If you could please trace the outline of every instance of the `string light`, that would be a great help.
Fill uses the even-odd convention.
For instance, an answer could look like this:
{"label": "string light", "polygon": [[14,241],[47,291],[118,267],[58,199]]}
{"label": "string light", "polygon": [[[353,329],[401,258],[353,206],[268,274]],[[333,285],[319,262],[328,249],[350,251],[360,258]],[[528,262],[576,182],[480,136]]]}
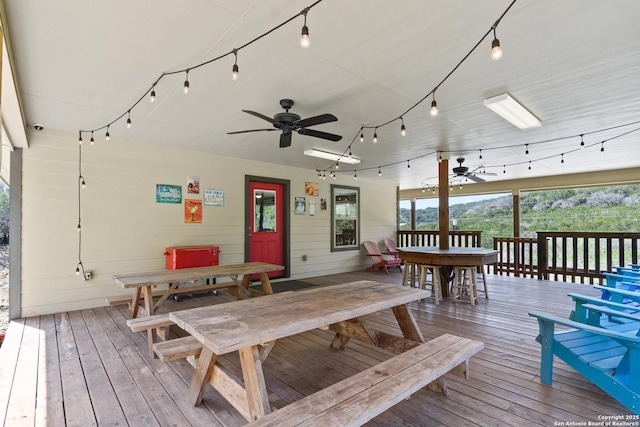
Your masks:
{"label": "string light", "polygon": [[155,86],[155,82],[151,90],[150,95],[150,102],[154,102],[156,98]]}
{"label": "string light", "polygon": [[529,161],[528,170],[530,174],[532,170],[531,164],[531,161]]}
{"label": "string light", "polygon": [[351,160],[352,156],[351,146],[349,146],[349,153],[348,155]]}
{"label": "string light", "polygon": [[401,117],[402,124],[401,125],[401,136],[406,136],[406,128],[403,121],[403,118]]}
{"label": "string light", "polygon": [[438,161],[440,164],[442,161],[442,156],[441,152],[437,153],[439,154]]}
{"label": "string light", "polygon": [[357,178],[357,170],[354,170],[354,180],[358,179]]}
{"label": "string light", "polygon": [[503,165],[503,174],[506,174],[506,165]]}
{"label": "string light", "polygon": [[130,129],[132,124],[132,122],[130,116],[130,109],[128,112],[128,117],[126,123],[127,129]]}
{"label": "string light", "polygon": [[82,133],[80,130],[79,135],[79,140],[78,138],[79,145],[81,145],[83,140],[82,139]]}
{"label": "string light", "polygon": [[565,161],[564,160],[564,153],[562,153],[561,156],[561,166],[564,166]]}
{"label": "string light", "polygon": [[335,166],[336,170],[340,169],[339,168],[339,164],[337,161]]}
{"label": "string light", "polygon": [[110,140],[109,126],[108,124],[105,136],[105,140],[108,141]]}
{"label": "string light", "polygon": [[90,139],[91,145],[94,145],[94,133],[92,130],[91,134],[91,138]]}
{"label": "string light", "polygon": [[232,69],[232,80],[237,82],[239,73],[239,68],[237,64],[237,49],[233,49],[233,53],[235,57],[235,61],[233,66]]}
{"label": "string light", "polygon": [[528,158],[529,154],[528,144],[525,144],[526,152],[525,150],[525,154]]}
{"label": "string light", "polygon": [[491,58],[496,61],[501,59],[503,54],[500,44],[500,43],[496,36],[496,28],[499,22],[499,19],[494,25],[492,28],[493,29],[494,37],[492,44]]}
{"label": "string light", "polygon": [[373,139],[373,143],[377,143],[378,142],[377,131],[377,126],[374,131]]}
{"label": "string light", "polygon": [[434,117],[438,115],[438,112],[437,103],[435,99],[435,89],[433,92],[433,99],[431,104],[430,113],[431,116]]}
{"label": "string light", "polygon": [[580,149],[584,149],[585,147],[585,145],[583,137],[585,135],[581,134],[580,137],[581,138]]}
{"label": "string light", "polygon": [[409,159],[408,161],[407,159],[407,168],[410,169],[411,168],[410,163]]}
{"label": "string light", "polygon": [[309,32],[308,28],[306,24],[307,13],[309,9],[307,6],[301,13],[304,17],[304,24],[301,31],[301,36],[300,43],[301,47],[306,48],[308,48],[310,43],[309,36]]}
{"label": "string light", "polygon": [[183,90],[184,94],[188,94],[189,92],[189,88],[190,86],[188,78],[189,70],[188,68],[186,71],[186,75],[183,87]]}
{"label": "string light", "polygon": [[459,184],[459,189],[462,189],[462,183]]}
{"label": "string light", "polygon": [[605,149],[604,146],[604,141],[601,142],[601,146],[600,153],[603,154],[604,154]]}
{"label": "string light", "polygon": [[379,166],[378,171],[378,175],[380,178],[381,174],[381,169]]}
{"label": "string light", "polygon": [[360,139],[361,144],[363,142],[364,142],[363,128],[361,128]]}

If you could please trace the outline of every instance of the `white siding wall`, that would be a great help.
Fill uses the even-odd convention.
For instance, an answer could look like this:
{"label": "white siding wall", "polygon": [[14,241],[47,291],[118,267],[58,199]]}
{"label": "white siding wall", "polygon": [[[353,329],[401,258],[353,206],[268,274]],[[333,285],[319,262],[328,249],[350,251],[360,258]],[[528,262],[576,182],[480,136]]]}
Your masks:
{"label": "white siding wall", "polygon": [[[364,269],[370,262],[362,251],[330,252],[330,203],[325,211],[320,210],[320,198],[330,199],[331,183],[360,187],[361,207],[361,240],[381,242],[383,238],[396,236],[396,183],[383,180],[341,177],[321,181],[314,171],[131,142],[117,141],[104,142],[100,137],[92,147],[84,137],[82,171],[88,186],[82,192],[82,259],[85,269],[93,272],[94,280],[86,281],[75,275],[78,253],[77,227],[78,221],[78,135],[48,131],[29,134],[30,147],[23,152],[22,302],[21,315],[28,316],[105,305],[105,297],[126,293],[111,279],[114,274],[165,268],[164,249],[169,246],[215,244],[221,247],[221,264],[244,262],[244,205],[245,175],[291,180],[290,209],[294,208],[293,197],[304,196],[304,181],[319,182],[320,196],[315,198],[315,216],[291,214],[291,278],[302,278]],[[224,207],[203,206],[203,224],[184,224],[182,204],[158,204],[155,200],[156,184],[174,184],[183,186],[183,199],[188,196],[186,186],[188,176],[199,176],[201,192],[198,198],[202,198],[204,188],[224,190]],[[302,261],[302,255],[308,255],[308,261]]]}

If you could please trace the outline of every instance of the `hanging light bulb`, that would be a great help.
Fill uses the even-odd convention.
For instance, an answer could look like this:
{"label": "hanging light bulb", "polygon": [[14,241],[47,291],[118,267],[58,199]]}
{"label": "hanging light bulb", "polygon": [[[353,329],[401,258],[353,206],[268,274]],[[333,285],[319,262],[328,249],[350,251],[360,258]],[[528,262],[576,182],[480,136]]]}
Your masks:
{"label": "hanging light bulb", "polygon": [[506,165],[503,165],[503,174],[506,174]]}
{"label": "hanging light bulb", "polygon": [[409,159],[408,161],[407,159],[407,168],[410,169],[411,168],[410,163]]}
{"label": "hanging light bulb", "polygon": [[581,138],[580,149],[584,149],[585,148],[585,144],[583,138],[583,134],[580,135]]}
{"label": "hanging light bulb", "polygon": [[605,149],[604,146],[604,141],[601,142],[601,146],[600,153],[603,154],[604,154]]}
{"label": "hanging light bulb", "polygon": [[460,189],[462,189],[462,183],[460,183],[459,188]]}
{"label": "hanging light bulb", "polygon": [[374,131],[373,139],[373,143],[377,143],[378,142],[377,131],[377,126]]}
{"label": "hanging light bulb", "polygon": [[128,117],[126,123],[127,129],[130,129],[132,124],[130,116],[130,109],[128,112]]}
{"label": "hanging light bulb", "polygon": [[479,160],[483,160],[482,151],[482,149],[480,149],[479,152]]}
{"label": "hanging light bulb", "polygon": [[81,227],[80,223],[78,223],[77,230],[79,232],[81,232]]}
{"label": "hanging light bulb", "polygon": [[358,170],[354,171],[354,180],[358,179],[357,178],[357,171]]}
{"label": "hanging light bulb", "polygon": [[423,194],[425,192],[425,188],[423,185],[422,190]]}
{"label": "hanging light bulb", "polygon": [[335,165],[336,170],[339,169],[339,165],[337,161],[336,163],[336,167]]}
{"label": "hanging light bulb", "polygon": [[492,44],[491,58],[496,61],[501,59],[503,54],[502,50],[500,46],[500,43],[496,36],[496,27],[497,23],[493,26],[494,38]]}
{"label": "hanging light bulb", "polygon": [[184,81],[183,90],[184,94],[188,94],[190,85],[188,79],[189,69],[187,69],[186,72],[185,83]]}
{"label": "hanging light bulb", "polygon": [[561,156],[561,166],[564,166],[565,161],[564,160],[564,153],[562,153]]}
{"label": "hanging light bulb", "polygon": [[525,144],[526,149],[525,154],[528,158],[529,154],[528,144]]}
{"label": "hanging light bulb", "polygon": [[91,137],[90,139],[91,145],[94,145],[94,133],[95,132],[91,131]]}
{"label": "hanging light bulb", "polygon": [[306,48],[308,48],[310,43],[309,38],[309,30],[306,24],[307,13],[309,9],[307,8],[301,12],[303,14],[304,18],[304,24],[301,31],[301,36],[300,43],[301,47]]}
{"label": "hanging light bulb", "polygon": [[239,68],[237,64],[237,49],[234,49],[233,52],[235,57],[235,61],[233,66],[232,69],[232,80],[237,82],[239,73]]}
{"label": "hanging light bulb", "polygon": [[381,169],[379,166],[378,174],[379,178],[381,175]]}
{"label": "hanging light bulb", "polygon": [[530,174],[532,170],[531,164],[531,161],[529,161],[528,170]]}
{"label": "hanging light bulb", "polygon": [[82,145],[82,132],[79,132],[79,140],[78,138],[79,145]]}
{"label": "hanging light bulb", "polygon": [[76,268],[76,270],[75,274],[78,275],[80,274],[80,264],[78,264]]}
{"label": "hanging light bulb", "polygon": [[349,157],[351,160],[352,156],[351,145],[350,147],[349,145]]}
{"label": "hanging light bulb", "polygon": [[81,174],[80,178],[81,182],[81,186],[82,188],[86,188],[86,183],[84,178]]}
{"label": "hanging light bulb", "polygon": [[105,136],[105,140],[108,141],[110,140],[109,126],[108,124]]}
{"label": "hanging light bulb", "polygon": [[155,85],[156,84],[154,84],[150,93],[150,102],[154,102],[156,98]]}
{"label": "hanging light bulb", "polygon": [[431,104],[430,113],[431,116],[434,117],[438,115],[438,112],[437,103],[435,99],[435,89],[433,92],[433,99]]}
{"label": "hanging light bulb", "polygon": [[361,128],[360,141],[361,143],[364,142],[363,128]]}
{"label": "hanging light bulb", "polygon": [[401,136],[406,136],[406,128],[403,121],[403,118],[401,118],[402,123],[401,126]]}
{"label": "hanging light bulb", "polygon": [[441,163],[442,161],[442,155],[439,151],[438,155],[439,153],[438,162]]}
{"label": "hanging light bulb", "polygon": [[433,187],[432,190],[432,194],[435,194],[436,188],[437,187]]}

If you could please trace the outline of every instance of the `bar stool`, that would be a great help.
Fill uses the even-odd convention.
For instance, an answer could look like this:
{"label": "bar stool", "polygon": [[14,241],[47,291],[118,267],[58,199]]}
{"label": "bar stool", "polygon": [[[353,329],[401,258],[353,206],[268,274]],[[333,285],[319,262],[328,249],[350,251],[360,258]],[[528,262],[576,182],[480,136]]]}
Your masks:
{"label": "bar stool", "polygon": [[481,275],[484,291],[480,291],[483,292],[486,299],[488,299],[488,292],[487,288],[486,277],[484,267],[483,265],[480,265],[477,267]]}
{"label": "bar stool", "polygon": [[[427,286],[431,286],[431,295],[434,299],[436,305],[439,305],[440,300],[442,300],[442,291],[440,277],[440,267],[432,265],[419,264],[419,287],[424,290]],[[427,281],[427,276],[430,269],[431,271],[432,278],[430,282]]]}
{"label": "bar stool", "polygon": [[[419,281],[417,286],[416,284],[416,275],[418,267],[418,264],[405,261],[402,282],[402,286],[407,286],[409,283],[409,278],[411,283],[411,287],[419,287]],[[419,280],[419,276],[418,279]]]}
{"label": "bar stool", "polygon": [[455,266],[455,276],[452,287],[452,296],[454,301],[465,302],[462,298],[468,293],[471,305],[475,305],[478,300],[477,289],[477,266]]}

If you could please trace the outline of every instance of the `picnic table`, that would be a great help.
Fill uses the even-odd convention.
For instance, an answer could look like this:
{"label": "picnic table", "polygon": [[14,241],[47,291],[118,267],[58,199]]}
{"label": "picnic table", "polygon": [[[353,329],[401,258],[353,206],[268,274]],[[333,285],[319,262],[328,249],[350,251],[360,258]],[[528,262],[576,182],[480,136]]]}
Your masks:
{"label": "picnic table", "polygon": [[[192,361],[196,369],[190,385],[189,398],[195,406],[200,403],[206,386],[210,384],[248,420],[258,420],[271,412],[262,364],[276,340],[318,328],[336,331],[331,348],[344,349],[351,337],[399,354],[408,354],[426,342],[406,304],[424,298],[426,291],[396,285],[366,281],[355,282],[283,293],[216,305],[171,312],[169,318],[192,336],[158,343],[155,348],[172,346],[172,341],[186,340],[200,345],[197,352],[183,351],[181,355],[198,354],[198,359]],[[388,308],[392,309],[404,337],[399,337],[374,329],[366,323],[362,316]],[[217,357],[235,351],[239,353],[244,381],[239,381],[216,363]],[[391,387],[381,386],[382,393],[395,395],[384,399],[390,404],[406,397],[399,392],[403,385]],[[416,376],[427,382],[440,381],[440,373],[431,378],[424,368],[418,367]],[[451,353],[447,353],[446,362],[436,363],[445,372],[454,366],[443,366],[450,363],[457,365],[462,362],[453,359]],[[327,405],[335,405],[345,393],[341,391],[321,400]],[[471,350],[465,348],[460,360],[481,349],[481,344],[473,342]],[[377,371],[362,372],[365,382],[381,373]],[[367,418],[385,409],[381,407],[371,407]],[[404,363],[414,365],[417,361],[408,357]]]}
{"label": "picnic table", "polygon": [[[167,299],[170,295],[179,293],[205,291],[227,288],[234,288],[240,298],[251,297],[249,287],[251,275],[258,273],[264,294],[271,294],[272,290],[267,272],[283,270],[284,266],[260,262],[247,262],[249,263],[233,264],[171,270],[162,270],[113,275],[115,282],[125,289],[133,289],[130,305],[130,319],[137,318],[141,293],[143,297],[147,316],[152,316],[155,309]],[[229,277],[233,281],[214,285],[192,286],[182,289],[178,289],[180,283],[216,278]],[[169,285],[167,289],[155,294],[152,291],[154,287],[159,285]],[[161,296],[154,305],[153,296]]]}

